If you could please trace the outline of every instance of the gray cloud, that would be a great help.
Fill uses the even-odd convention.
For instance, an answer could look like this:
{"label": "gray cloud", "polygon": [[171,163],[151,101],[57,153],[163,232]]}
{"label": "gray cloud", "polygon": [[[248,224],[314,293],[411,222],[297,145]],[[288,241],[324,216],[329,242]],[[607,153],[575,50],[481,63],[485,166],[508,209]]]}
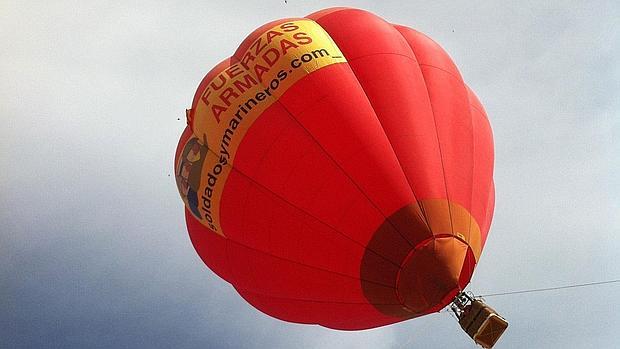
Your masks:
{"label": "gray cloud", "polygon": [[[167,2],[120,4],[68,1],[45,4],[22,2],[3,4],[0,13],[0,111],[3,117],[0,129],[1,168],[0,193],[0,347],[84,348],[139,347],[289,348],[294,347],[337,348],[474,347],[449,314],[438,314],[384,328],[353,333],[285,323],[265,316],[244,302],[231,287],[211,273],[196,256],[185,231],[181,204],[171,176],[172,158],[194,90],[205,72],[235,49],[244,36],[263,23],[281,17],[300,16],[335,4],[330,1],[289,2],[194,2],[182,5]],[[446,48],[485,105],[495,133],[497,205],[492,232],[471,286],[480,293],[553,286],[618,278],[620,183],[616,174],[620,169],[620,31],[617,24],[620,8],[613,1],[533,3],[348,1],[344,5],[366,8],[395,23],[408,25],[428,34]],[[487,299],[512,322],[499,348],[615,348],[620,317],[613,308],[618,285]]]}

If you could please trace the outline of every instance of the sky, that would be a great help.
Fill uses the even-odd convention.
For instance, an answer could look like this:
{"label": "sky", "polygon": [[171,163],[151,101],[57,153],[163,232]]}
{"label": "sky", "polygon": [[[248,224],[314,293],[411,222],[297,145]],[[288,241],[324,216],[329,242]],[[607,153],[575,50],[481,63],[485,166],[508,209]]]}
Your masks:
{"label": "sky", "polygon": [[[174,149],[185,126],[184,114],[201,79],[214,65],[232,53],[247,34],[269,20],[304,15],[329,6],[350,6],[369,10],[391,22],[406,25],[426,33],[445,48],[485,107],[494,131],[496,155],[496,210],[491,232],[470,287],[477,295],[620,279],[620,175],[620,5],[614,1],[380,1],[290,1],[149,1],[3,1],[0,5],[0,295],[0,348],[472,348],[476,347],[449,314],[441,313],[373,330],[346,332],[282,322],[255,310],[202,263],[192,247],[185,228],[182,203],[172,177]],[[620,348],[619,283],[586,288],[486,298],[511,324],[495,348]]]}

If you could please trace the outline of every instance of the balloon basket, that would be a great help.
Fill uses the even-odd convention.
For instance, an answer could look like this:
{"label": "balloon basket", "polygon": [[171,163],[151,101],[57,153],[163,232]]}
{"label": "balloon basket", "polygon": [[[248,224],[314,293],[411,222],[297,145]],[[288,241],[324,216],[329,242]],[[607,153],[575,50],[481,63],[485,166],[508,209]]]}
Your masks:
{"label": "balloon basket", "polygon": [[470,292],[461,292],[455,298],[450,306],[451,310],[456,316],[460,325],[467,334],[478,344],[485,348],[492,348],[507,328],[509,323],[493,309],[487,305],[479,298],[474,297]]}

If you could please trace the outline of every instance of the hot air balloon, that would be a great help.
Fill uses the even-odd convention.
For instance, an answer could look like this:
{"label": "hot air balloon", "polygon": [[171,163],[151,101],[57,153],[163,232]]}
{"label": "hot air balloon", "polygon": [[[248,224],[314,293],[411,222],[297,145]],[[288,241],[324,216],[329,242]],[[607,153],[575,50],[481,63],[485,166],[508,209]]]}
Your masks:
{"label": "hot air balloon", "polygon": [[479,260],[490,226],[494,207],[493,142],[490,124],[480,101],[463,80],[447,52],[425,35],[408,27],[392,24],[364,10],[334,7],[314,13],[304,18],[288,18],[268,23],[249,34],[234,54],[213,68],[201,81],[187,115],[188,125],[180,139],[175,158],[176,181],[186,207],[185,216],[191,241],[203,261],[219,276],[230,283],[245,300],[264,313],[283,320],[345,330],[359,330],[382,326],[436,312],[450,304],[465,289]]}

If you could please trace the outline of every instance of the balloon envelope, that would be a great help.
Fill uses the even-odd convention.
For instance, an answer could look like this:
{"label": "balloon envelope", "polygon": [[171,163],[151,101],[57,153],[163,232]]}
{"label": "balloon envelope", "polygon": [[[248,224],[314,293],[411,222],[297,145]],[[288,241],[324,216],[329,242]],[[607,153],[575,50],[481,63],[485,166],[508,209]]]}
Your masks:
{"label": "balloon envelope", "polygon": [[438,311],[445,306],[468,284],[485,242],[493,213],[494,202],[492,133],[484,109],[444,50],[429,38],[413,29],[389,23],[366,11],[344,8],[322,10],[305,18],[284,19],[268,23],[248,36],[232,56],[213,68],[200,83],[188,114],[188,125],[180,140],[175,159],[176,181],[185,204],[187,226],[194,247],[205,263],[218,275],[232,284],[242,297],[261,311],[283,320],[349,330],[373,328]]}

